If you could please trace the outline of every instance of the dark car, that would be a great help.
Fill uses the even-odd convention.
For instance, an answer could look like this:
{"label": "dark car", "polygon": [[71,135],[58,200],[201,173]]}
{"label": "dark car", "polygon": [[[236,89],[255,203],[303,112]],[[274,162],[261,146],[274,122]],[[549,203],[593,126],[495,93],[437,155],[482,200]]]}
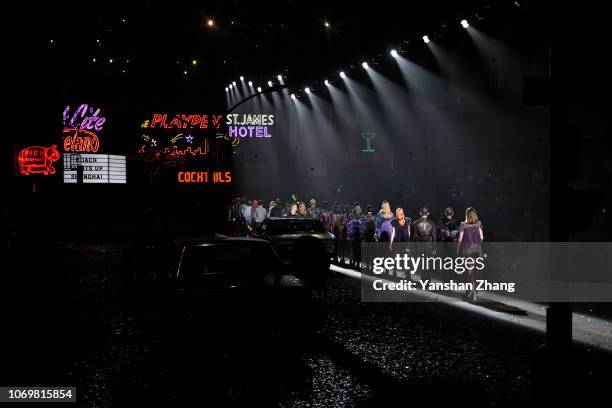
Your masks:
{"label": "dark car", "polygon": [[319,239],[323,244],[328,255],[333,257],[334,249],[334,235],[325,230],[321,222],[315,219],[304,217],[280,217],[276,218],[269,218],[265,220],[261,228],[260,237],[271,242],[274,248],[283,260],[288,260],[292,258],[292,250],[296,241],[302,237],[313,237]]}
{"label": "dark car", "polygon": [[[172,373],[169,379],[180,386],[195,381],[197,387],[206,387],[208,396],[221,392],[221,400],[227,399],[226,390],[254,387],[264,390],[286,381],[302,381],[302,376],[307,375],[302,363],[302,355],[314,335],[311,307],[312,303],[310,286],[290,273],[280,260],[268,241],[248,238],[216,238],[173,242],[177,257],[167,287],[171,294],[166,300],[170,312],[162,330],[168,335],[167,346],[169,359],[166,363]],[[199,373],[201,379],[194,381],[193,372]]]}
{"label": "dark car", "polygon": [[179,309],[184,316],[193,317],[223,328],[225,333],[239,332],[243,335],[250,330],[261,334],[267,331],[284,332],[309,330],[310,318],[311,289],[309,285],[288,272],[268,241],[248,238],[217,238],[213,239],[185,241],[179,244],[178,264],[171,274],[171,287],[174,293],[173,305]]}

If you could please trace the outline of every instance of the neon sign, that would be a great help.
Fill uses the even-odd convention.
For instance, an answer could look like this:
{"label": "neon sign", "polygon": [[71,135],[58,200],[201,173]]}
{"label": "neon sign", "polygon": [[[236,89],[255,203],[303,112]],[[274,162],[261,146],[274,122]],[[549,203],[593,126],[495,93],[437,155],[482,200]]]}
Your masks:
{"label": "neon sign", "polygon": [[231,171],[215,171],[211,172],[207,171],[181,171],[177,173],[179,183],[190,183],[213,184],[227,184],[232,182],[232,176]]}
{"label": "neon sign", "polygon": [[238,114],[228,114],[226,122],[228,126],[228,136],[236,138],[239,137],[244,138],[248,137],[265,138],[270,138],[272,135],[269,128],[275,124],[275,114],[242,114],[241,116]]}
{"label": "neon sign", "polygon": [[179,149],[176,145],[171,149],[167,147],[163,149],[163,155],[170,158],[181,158],[185,157],[189,155],[193,156],[202,155],[207,155],[209,151],[208,142],[205,138],[203,146],[200,146],[194,149],[190,146],[184,149]]}
{"label": "neon sign", "polygon": [[153,129],[156,128],[175,128],[180,129],[193,128],[208,129],[210,123],[215,128],[220,128],[222,117],[222,115],[211,115],[205,114],[201,115],[197,114],[177,114],[171,117],[170,121],[168,123],[168,114],[163,114],[155,113],[151,120],[145,120],[140,127]]}
{"label": "neon sign", "polygon": [[[71,129],[64,129],[64,138],[63,147],[65,152],[81,152],[94,153],[99,150],[100,142],[98,136],[93,132],[87,130]],[[73,136],[70,134],[74,132]]]}
{"label": "neon sign", "polygon": [[94,111],[94,107],[90,107],[86,104],[81,104],[70,117],[70,107],[68,104],[63,113],[63,118],[64,128],[87,130],[91,130],[93,129],[98,132],[102,131],[103,126],[106,120],[104,116],[99,116],[100,108],[99,108]]}
{"label": "neon sign", "polygon": [[20,173],[25,175],[34,174],[45,174],[43,175],[55,174],[56,170],[53,166],[54,162],[59,160],[60,155],[57,149],[57,145],[54,144],[49,147],[35,146],[28,147],[21,150],[18,156],[18,162],[20,166]]}
{"label": "neon sign", "polygon": [[98,151],[100,146],[100,141],[96,132],[101,132],[106,121],[105,116],[100,116],[100,108],[95,109],[86,104],[81,104],[71,115],[70,110],[70,105],[66,106],[63,113],[64,135],[63,149],[67,152],[80,153],[94,153]]}
{"label": "neon sign", "polygon": [[362,133],[361,136],[365,141],[366,145],[365,149],[360,150],[366,153],[371,153],[376,151],[373,148],[373,139],[377,138],[375,133]]}

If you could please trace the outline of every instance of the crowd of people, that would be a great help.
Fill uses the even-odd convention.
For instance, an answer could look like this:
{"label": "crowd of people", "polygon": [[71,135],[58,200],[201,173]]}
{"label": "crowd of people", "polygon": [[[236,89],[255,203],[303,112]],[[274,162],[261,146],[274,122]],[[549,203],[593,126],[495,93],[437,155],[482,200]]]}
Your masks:
{"label": "crowd of people", "polygon": [[229,208],[228,220],[235,235],[250,235],[258,230],[266,218],[291,217],[305,217],[320,220],[323,228],[335,236],[335,260],[343,264],[347,258],[351,267],[359,267],[361,263],[361,242],[388,242],[390,248],[397,242],[418,242],[422,251],[435,254],[437,242],[454,242],[461,246],[462,250],[470,255],[479,249],[483,238],[483,228],[475,209],[471,207],[467,208],[463,222],[456,218],[454,209],[450,207],[446,208],[441,218],[437,222],[431,219],[428,207],[420,208],[418,219],[413,220],[406,216],[404,209],[399,207],[393,211],[390,204],[387,200],[382,201],[380,209],[376,211],[373,206],[368,204],[363,211],[359,202],[342,206],[335,201],[331,206],[325,200],[319,208],[315,199],[310,199],[307,207],[305,202],[289,200],[284,205],[279,198],[270,202],[266,209],[262,200],[249,200],[245,198],[235,198]]}

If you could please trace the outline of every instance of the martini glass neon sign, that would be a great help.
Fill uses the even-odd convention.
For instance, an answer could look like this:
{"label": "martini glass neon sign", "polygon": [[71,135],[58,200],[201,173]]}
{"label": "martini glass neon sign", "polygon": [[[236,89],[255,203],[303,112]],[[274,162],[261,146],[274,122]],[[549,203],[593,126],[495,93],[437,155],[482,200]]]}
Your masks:
{"label": "martini glass neon sign", "polygon": [[362,133],[361,136],[365,141],[366,143],[365,149],[360,150],[366,153],[371,153],[376,151],[373,147],[374,143],[373,141],[376,137],[375,133],[371,132],[373,133]]}

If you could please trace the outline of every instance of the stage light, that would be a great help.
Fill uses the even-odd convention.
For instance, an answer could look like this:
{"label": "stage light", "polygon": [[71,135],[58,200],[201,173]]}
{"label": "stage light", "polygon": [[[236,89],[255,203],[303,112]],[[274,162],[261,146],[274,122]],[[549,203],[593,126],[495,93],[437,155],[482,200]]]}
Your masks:
{"label": "stage light", "polygon": [[257,91],[260,92],[262,92],[262,88],[261,87],[257,87]]}
{"label": "stage light", "polygon": [[214,25],[214,21],[212,19],[208,19],[207,23],[209,27],[212,27]]}
{"label": "stage light", "polygon": [[240,81],[244,81],[244,76],[240,76],[239,80],[240,78]]}
{"label": "stage light", "polygon": [[345,77],[346,79],[346,73],[345,75],[344,71],[341,71],[339,75],[340,75],[340,77],[344,79]]}
{"label": "stage light", "polygon": [[361,64],[364,69],[368,69],[369,66],[367,62],[364,62]]}
{"label": "stage light", "polygon": [[278,80],[281,81],[283,80],[282,74],[281,76],[280,73],[277,77]]}
{"label": "stage light", "polygon": [[291,93],[293,94],[290,95],[293,100],[297,99],[296,98],[295,94]]}
{"label": "stage light", "polygon": [[422,37],[425,44],[428,44],[430,41],[429,37],[426,35]]}
{"label": "stage light", "polygon": [[225,87],[225,91],[228,92],[229,92],[229,88],[227,87]]}
{"label": "stage light", "polygon": [[193,59],[195,60],[192,60],[192,65],[195,65],[193,66],[197,65],[197,60]]}
{"label": "stage light", "polygon": [[311,92],[309,87],[307,87],[304,89],[307,94],[311,94],[309,93]]}
{"label": "stage light", "polygon": [[233,85],[231,83],[229,86],[230,89],[233,89]]}
{"label": "stage light", "polygon": [[248,86],[251,87],[252,87],[253,84],[252,81],[248,81]]}
{"label": "stage light", "polygon": [[185,69],[184,74],[185,75],[189,74],[188,73]]}
{"label": "stage light", "polygon": [[466,29],[469,27],[469,24],[467,20],[463,19],[460,23],[461,23],[462,27]]}
{"label": "stage light", "polygon": [[232,82],[233,86],[236,86],[236,82],[234,81]]}
{"label": "stage light", "polygon": [[326,86],[329,86],[330,84],[328,80],[325,80],[324,83]]}
{"label": "stage light", "polygon": [[96,62],[96,58],[92,58],[92,62],[96,63],[94,62]]}
{"label": "stage light", "polygon": [[399,55],[398,52],[394,49],[393,48],[390,52],[391,56],[394,58],[398,58]]}
{"label": "stage light", "polygon": [[330,23],[327,21],[325,21],[324,24],[326,28],[329,28],[330,27]]}
{"label": "stage light", "polygon": [[272,81],[268,81],[268,86],[270,87],[274,86],[273,85]]}
{"label": "stage light", "polygon": [[109,58],[109,63],[113,63],[114,60],[111,58],[110,60]]}

